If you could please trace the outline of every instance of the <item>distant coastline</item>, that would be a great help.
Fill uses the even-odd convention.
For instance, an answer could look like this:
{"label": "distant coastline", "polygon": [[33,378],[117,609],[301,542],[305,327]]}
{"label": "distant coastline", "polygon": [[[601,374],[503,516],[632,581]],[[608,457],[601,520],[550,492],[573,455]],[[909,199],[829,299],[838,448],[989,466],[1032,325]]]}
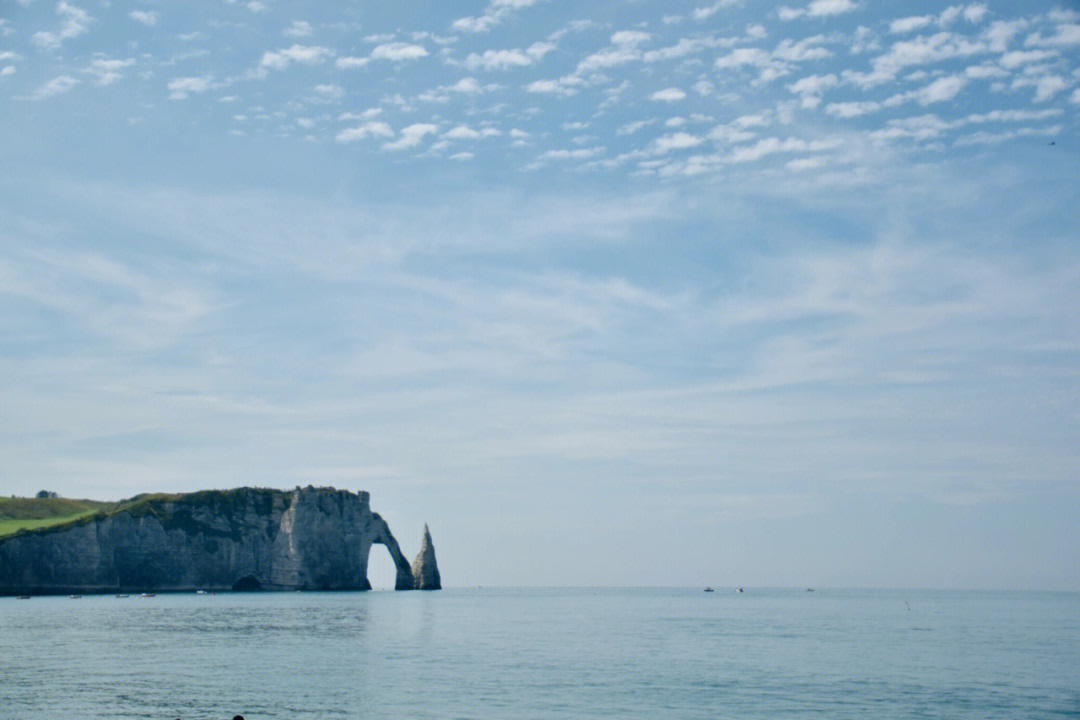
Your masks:
{"label": "distant coastline", "polygon": [[117,503],[49,497],[0,499],[0,595],[61,595],[66,594],[273,590],[370,590],[367,569],[371,545],[384,545],[396,566],[395,590],[442,588],[429,531],[425,525],[420,553],[410,565],[384,519],[370,510],[369,493],[310,487],[287,491],[246,487],[181,494],[145,494]]}

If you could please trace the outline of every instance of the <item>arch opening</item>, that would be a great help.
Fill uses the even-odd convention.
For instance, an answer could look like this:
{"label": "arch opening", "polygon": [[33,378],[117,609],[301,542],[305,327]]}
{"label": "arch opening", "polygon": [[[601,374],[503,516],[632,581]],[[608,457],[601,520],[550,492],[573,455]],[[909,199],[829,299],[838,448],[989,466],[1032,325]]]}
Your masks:
{"label": "arch opening", "polygon": [[367,571],[367,578],[372,590],[394,590],[397,574],[397,567],[386,545],[376,543],[371,546],[368,558]]}

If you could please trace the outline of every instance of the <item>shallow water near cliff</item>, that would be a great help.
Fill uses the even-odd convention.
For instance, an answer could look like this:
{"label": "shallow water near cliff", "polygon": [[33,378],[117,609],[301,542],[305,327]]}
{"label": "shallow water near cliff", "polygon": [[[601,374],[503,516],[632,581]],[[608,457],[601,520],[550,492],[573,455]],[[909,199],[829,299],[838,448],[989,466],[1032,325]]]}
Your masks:
{"label": "shallow water near cliff", "polygon": [[65,598],[0,599],[0,717],[11,720],[51,717],[94,718],[249,718],[766,718],[789,717],[868,718],[1045,718],[1080,715],[1080,594],[1042,593],[746,589],[719,588],[712,594],[696,589],[452,589],[434,593],[284,593]]}

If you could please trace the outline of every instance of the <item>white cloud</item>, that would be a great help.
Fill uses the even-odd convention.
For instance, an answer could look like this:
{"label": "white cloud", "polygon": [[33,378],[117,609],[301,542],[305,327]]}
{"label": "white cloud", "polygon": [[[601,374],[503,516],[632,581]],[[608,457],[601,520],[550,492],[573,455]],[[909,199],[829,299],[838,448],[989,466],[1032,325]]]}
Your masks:
{"label": "white cloud", "polygon": [[655,124],[656,120],[640,120],[621,125],[616,131],[616,135],[624,135],[633,134],[650,125]]}
{"label": "white cloud", "polygon": [[494,128],[483,128],[478,131],[471,128],[466,125],[460,125],[441,135],[444,139],[453,140],[472,140],[501,135],[501,132]]}
{"label": "white cloud", "polygon": [[45,83],[32,93],[30,100],[39,100],[66,93],[79,83],[79,80],[68,76],[58,76]]}
{"label": "white cloud", "polygon": [[895,34],[904,34],[931,24],[934,20],[934,16],[927,15],[921,16],[911,16],[892,20],[889,24],[889,32]]}
{"label": "white cloud", "polygon": [[120,79],[122,76],[121,70],[131,66],[136,62],[133,58],[123,59],[108,59],[99,57],[92,60],[90,64],[84,71],[91,74],[95,77],[95,84],[101,86],[108,85]]}
{"label": "white cloud", "polygon": [[794,8],[783,6],[778,9],[778,15],[779,19],[787,21],[802,17],[825,17],[845,13],[857,9],[858,5],[852,0],[814,0],[805,8]]}
{"label": "white cloud", "polygon": [[930,36],[922,36],[894,43],[887,52],[875,58],[872,63],[873,70],[868,73],[844,69],[841,74],[842,79],[865,89],[877,86],[895,79],[898,73],[906,67],[933,63],[955,58],[964,57],[987,51],[986,43],[976,40],[971,40],[955,33],[943,31]]}
{"label": "white cloud", "polygon": [[797,41],[786,39],[782,40],[773,51],[773,56],[782,60],[792,62],[801,62],[826,58],[831,56],[832,52],[820,45],[827,39],[822,35],[816,35]]}
{"label": "white cloud", "polygon": [[433,124],[423,123],[416,123],[403,128],[400,132],[399,138],[394,141],[386,143],[381,147],[386,150],[398,150],[410,148],[419,144],[426,135],[433,134],[438,131],[438,126]]}
{"label": "white cloud", "polygon": [[376,117],[383,112],[382,108],[374,107],[361,112],[343,112],[336,118],[340,121],[353,120],[365,120]]}
{"label": "white cloud", "polygon": [[472,53],[465,59],[465,66],[471,70],[479,68],[486,70],[504,70],[515,66],[519,67],[531,65],[535,60],[524,52],[516,49],[508,49],[504,50],[487,50],[480,54]]}
{"label": "white cloud", "polygon": [[734,68],[744,65],[753,65],[761,67],[767,65],[771,60],[771,56],[768,52],[756,47],[746,47],[732,50],[728,54],[718,57],[713,64],[718,69]]}
{"label": "white cloud", "polygon": [[656,154],[665,154],[673,150],[685,149],[698,146],[703,142],[702,138],[683,132],[678,132],[673,134],[659,137],[654,142],[653,146]]}
{"label": "white cloud", "polygon": [[818,105],[825,90],[836,86],[839,82],[837,77],[833,74],[825,75],[812,75],[804,77],[788,86],[789,91],[800,96],[802,108],[812,108]]}
{"label": "white cloud", "polygon": [[937,138],[945,131],[955,126],[953,124],[945,121],[933,114],[889,120],[884,128],[869,133],[870,138],[875,141],[887,141],[905,138],[919,140],[927,140]]}
{"label": "white cloud", "polygon": [[39,47],[54,49],[60,47],[63,41],[77,36],[87,32],[89,24],[93,19],[82,9],[61,0],[56,6],[56,13],[62,17],[60,28],[56,32],[39,31],[32,36],[32,42]]}
{"label": "white cloud", "polygon": [[968,21],[972,23],[980,23],[988,13],[988,7],[984,4],[972,4],[964,8],[963,13],[963,17]]}
{"label": "white cloud", "polygon": [[721,9],[737,4],[739,0],[721,0],[709,6],[701,7],[695,9],[692,14],[693,19],[698,22],[704,21],[714,15]]}
{"label": "white cloud", "polygon": [[155,26],[158,20],[158,13],[155,11],[132,10],[128,15],[129,18],[146,26]]}
{"label": "white cloud", "polygon": [[449,101],[451,93],[470,95],[476,95],[500,89],[500,84],[481,84],[476,78],[467,77],[459,80],[452,85],[439,87],[420,94],[419,99],[429,102],[445,102]]}
{"label": "white cloud", "polygon": [[1064,111],[1059,108],[1051,108],[1042,110],[994,110],[986,113],[969,115],[965,121],[970,123],[1003,122],[1015,122],[1041,120],[1062,115]]}
{"label": "white cloud", "polygon": [[340,57],[336,59],[335,66],[341,69],[352,69],[362,67],[366,65],[370,62],[370,58],[366,57]]}
{"label": "white cloud", "polygon": [[962,76],[955,75],[940,78],[918,90],[917,100],[921,106],[952,99],[962,90],[966,83],[966,79]]}
{"label": "white cloud", "polygon": [[808,5],[807,14],[812,17],[818,17],[835,15],[853,11],[859,6],[852,0],[814,0]]}
{"label": "white cloud", "polygon": [[294,20],[289,27],[282,31],[282,35],[288,37],[305,37],[310,36],[313,32],[312,26],[308,22],[300,20]]}
{"label": "white cloud", "polygon": [[338,133],[335,139],[340,143],[347,143],[371,137],[393,137],[394,133],[390,126],[384,122],[378,121],[372,121],[356,127],[344,129]]}
{"label": "white cloud", "polygon": [[860,116],[878,111],[881,107],[880,103],[871,101],[866,101],[862,102],[841,102],[828,104],[825,108],[825,112],[839,118],[848,118]]}
{"label": "white cloud", "polygon": [[651,100],[657,101],[672,102],[681,100],[686,97],[686,93],[680,89],[673,87],[669,87],[655,92],[650,96]]}
{"label": "white cloud", "polygon": [[337,100],[345,96],[344,89],[340,86],[332,84],[318,84],[312,89],[319,99],[323,101],[328,101]]}
{"label": "white cloud", "polygon": [[167,87],[170,92],[169,98],[175,100],[181,100],[186,98],[190,94],[202,93],[212,88],[212,76],[192,76],[190,77],[183,77],[174,79],[168,83]]}
{"label": "white cloud", "polygon": [[699,52],[703,50],[725,44],[734,43],[733,39],[699,38],[680,38],[674,45],[645,52],[640,58],[645,62],[652,62],[675,59]]}
{"label": "white cloud", "polygon": [[486,32],[501,22],[513,11],[534,5],[539,0],[492,0],[479,16],[470,16],[457,19],[451,24],[454,30],[466,32]]}
{"label": "white cloud", "polygon": [[285,70],[292,62],[310,65],[321,63],[334,54],[332,50],[324,47],[314,46],[304,46],[295,44],[290,47],[273,52],[266,52],[260,62],[260,66],[278,70]]}
{"label": "white cloud", "polygon": [[967,78],[962,75],[954,75],[940,78],[919,89],[895,94],[884,101],[882,105],[886,107],[894,107],[910,101],[916,101],[922,106],[953,99],[967,83]]}
{"label": "white cloud", "polygon": [[446,89],[452,92],[456,92],[466,94],[479,94],[485,91],[485,87],[474,78],[470,77],[460,79],[453,86],[448,86]]}
{"label": "white cloud", "polygon": [[1008,77],[1009,73],[996,65],[988,64],[974,65],[970,66],[965,69],[965,75],[972,79],[982,79]]}
{"label": "white cloud", "polygon": [[1036,33],[1029,36],[1025,41],[1025,45],[1030,46],[1053,47],[1068,47],[1080,45],[1080,23],[1064,23],[1056,26],[1053,35],[1048,36],[1044,36],[1040,33]]}
{"label": "white cloud", "polygon": [[986,42],[989,50],[993,52],[1004,52],[1014,36],[1029,25],[1029,21],[1025,18],[1018,18],[1011,20],[1000,20],[992,22],[982,35]]}
{"label": "white cloud", "polygon": [[736,147],[724,161],[734,163],[754,162],[768,155],[780,153],[805,152],[805,151],[818,152],[836,147],[839,142],[833,141],[807,141],[800,138],[789,137],[782,140],[777,137],[766,137],[751,145]]}
{"label": "white cloud", "polygon": [[428,55],[427,49],[420,45],[398,42],[377,45],[372,51],[370,57],[374,60],[382,59],[390,61],[399,61],[419,59]]}
{"label": "white cloud", "polygon": [[1022,65],[1037,62],[1051,58],[1057,55],[1056,51],[1044,50],[1015,50],[1003,54],[999,59],[999,63],[1004,67],[1010,69],[1014,69]]}
{"label": "white cloud", "polygon": [[566,96],[572,95],[577,92],[576,86],[581,84],[581,80],[575,76],[565,76],[557,80],[553,80],[547,79],[534,81],[526,86],[526,91],[531,93],[558,94]]}
{"label": "white cloud", "polygon": [[539,156],[539,160],[563,160],[586,159],[592,158],[601,152],[601,148],[581,148],[572,150],[560,149],[546,151]]}
{"label": "white cloud", "polygon": [[795,171],[800,171],[819,168],[825,165],[828,161],[827,156],[815,156],[799,158],[789,161],[784,165],[789,169]]}
{"label": "white cloud", "polygon": [[267,8],[265,4],[259,0],[251,0],[245,6],[252,12],[257,13],[264,12]]}
{"label": "white cloud", "polygon": [[619,31],[612,34],[610,40],[613,45],[621,46],[636,45],[646,42],[651,38],[650,34],[646,32],[634,30],[628,31]]}
{"label": "white cloud", "polygon": [[1070,97],[1070,101],[1071,103],[1080,105],[1080,88],[1076,88],[1078,89],[1074,90]]}
{"label": "white cloud", "polygon": [[446,139],[456,140],[475,139],[479,139],[481,134],[465,125],[460,125],[443,134],[442,137]]}
{"label": "white cloud", "polygon": [[1032,101],[1036,102],[1045,102],[1061,91],[1067,89],[1070,83],[1064,78],[1057,75],[1046,74],[1034,76],[1023,76],[1015,79],[1012,85],[1013,89],[1029,86],[1033,86],[1037,89]]}

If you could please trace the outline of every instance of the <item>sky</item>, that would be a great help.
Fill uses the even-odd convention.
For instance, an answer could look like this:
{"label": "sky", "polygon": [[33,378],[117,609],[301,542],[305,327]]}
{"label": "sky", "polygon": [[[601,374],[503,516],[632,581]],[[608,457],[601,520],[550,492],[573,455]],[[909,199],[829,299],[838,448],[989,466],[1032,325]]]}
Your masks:
{"label": "sky", "polygon": [[[311,485],[367,490],[410,557],[429,523],[445,585],[913,587],[1080,590],[1080,10],[1075,3],[945,3],[836,0],[566,3],[557,0],[361,3],[0,0],[0,492],[117,499],[148,491]],[[393,582],[385,554],[372,560],[375,585]]]}

